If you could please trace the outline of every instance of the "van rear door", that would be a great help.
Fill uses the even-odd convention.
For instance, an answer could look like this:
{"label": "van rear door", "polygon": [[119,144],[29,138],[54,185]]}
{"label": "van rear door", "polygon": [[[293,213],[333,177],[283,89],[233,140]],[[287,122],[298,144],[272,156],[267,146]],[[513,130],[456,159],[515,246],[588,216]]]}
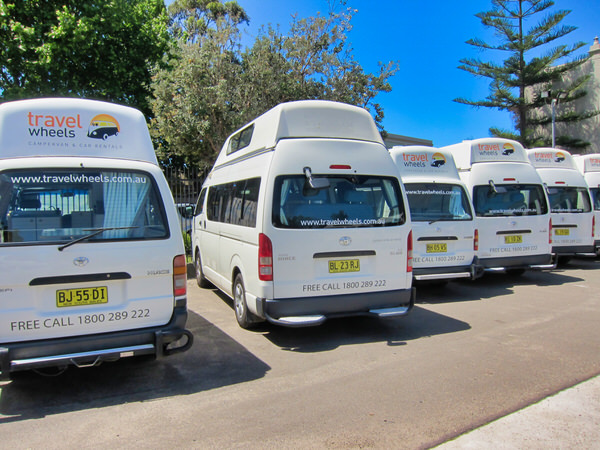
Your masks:
{"label": "van rear door", "polygon": [[176,212],[165,208],[162,198],[170,194],[158,167],[148,163],[133,163],[129,170],[122,161],[94,162],[88,159],[73,167],[71,158],[55,158],[51,167],[32,167],[31,161],[14,166],[30,168],[6,169],[0,173],[0,219],[2,226],[0,290],[0,342],[10,342],[54,338],[157,326],[168,323],[174,313],[174,258],[183,252],[183,243],[177,227]]}
{"label": "van rear door", "polygon": [[542,185],[525,183],[521,184],[494,184],[491,180],[489,184],[473,186],[473,202],[477,217],[477,228],[479,232],[479,252],[480,258],[506,258],[544,254],[548,253],[549,225],[548,206]]}
{"label": "van rear door", "polygon": [[311,183],[306,174],[280,175],[275,178],[272,214],[273,229],[269,231],[273,246],[274,299],[299,297],[349,294],[410,288],[410,273],[407,277],[407,242],[409,230],[398,177],[387,176],[350,174],[342,175],[332,172],[311,174],[319,183]]}

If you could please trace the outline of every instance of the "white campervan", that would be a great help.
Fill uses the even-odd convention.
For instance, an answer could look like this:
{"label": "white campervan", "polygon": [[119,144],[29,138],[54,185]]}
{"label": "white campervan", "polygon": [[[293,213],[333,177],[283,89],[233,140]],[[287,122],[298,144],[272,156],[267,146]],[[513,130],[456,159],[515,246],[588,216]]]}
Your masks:
{"label": "white campervan", "polygon": [[288,326],[318,325],[329,317],[353,315],[373,315],[381,317],[393,317],[408,314],[414,303],[411,267],[411,224],[403,190],[394,164],[369,113],[358,107],[327,101],[299,101],[278,105],[231,135],[225,143],[201,191],[195,211],[193,234],[193,247],[198,283],[204,287],[208,280],[233,299],[236,317],[240,326],[247,327],[260,320]]}
{"label": "white campervan", "polygon": [[399,146],[390,149],[390,153],[399,170],[409,203],[413,233],[413,276],[415,280],[443,280],[459,278],[475,278],[481,274],[475,252],[477,244],[473,210],[470,198],[463,183],[460,179],[452,156],[449,152],[430,147],[420,146]]}
{"label": "white campervan", "polygon": [[192,334],[184,328],[187,318],[186,295],[186,262],[177,213],[168,185],[158,165],[144,117],[139,111],[127,107],[96,101],[77,99],[39,99],[10,102],[0,105],[0,345],[0,376],[7,378],[11,372],[45,367],[88,366],[136,355],[167,355],[191,347]]}
{"label": "white campervan", "polygon": [[546,193],[539,175],[531,163],[522,145],[516,141],[497,138],[483,138],[459,143],[444,148],[453,155],[461,178],[469,189],[475,210],[479,241],[477,255],[480,263],[487,271],[504,270],[514,273],[521,273],[526,269],[545,269],[554,267],[551,261],[551,221]]}
{"label": "white campervan", "polygon": [[552,224],[552,251],[556,256],[565,261],[575,254],[587,254],[594,253],[594,218],[589,190],[583,175],[578,171],[572,156],[568,151],[551,148],[534,148],[527,151],[530,160],[541,177],[546,187],[550,205]]}
{"label": "white campervan", "polygon": [[597,255],[600,251],[600,154],[586,154],[584,155],[573,155],[574,160],[578,169],[583,175],[590,192],[593,205],[594,215],[594,225],[593,229],[594,239],[594,250]]}

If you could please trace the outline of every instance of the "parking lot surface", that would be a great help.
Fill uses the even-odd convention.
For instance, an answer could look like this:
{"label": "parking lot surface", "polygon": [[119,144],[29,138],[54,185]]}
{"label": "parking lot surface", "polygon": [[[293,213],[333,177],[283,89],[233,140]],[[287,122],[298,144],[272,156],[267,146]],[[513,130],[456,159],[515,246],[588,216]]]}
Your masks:
{"label": "parking lot surface", "polygon": [[[192,350],[159,361],[126,360],[86,369],[69,368],[65,373],[54,377],[25,372],[12,381],[0,383],[0,431],[4,448],[130,448],[139,446],[158,448],[430,448],[442,444],[462,449],[475,442],[472,434],[452,440],[474,429],[478,434],[500,423],[508,423],[490,438],[497,448],[549,448],[537,429],[516,428],[519,423],[526,423],[525,412],[544,403],[537,403],[573,386],[577,389],[599,385],[594,379],[600,372],[600,293],[599,260],[577,259],[553,272],[529,272],[520,277],[493,273],[473,282],[453,282],[443,285],[418,285],[416,307],[408,317],[388,320],[355,317],[328,321],[320,327],[293,329],[262,325],[250,332],[237,326],[229,299],[213,290],[201,290],[192,279],[188,283],[190,315],[189,326],[196,336]],[[581,417],[592,416],[598,396],[581,405]],[[527,444],[510,447],[509,434],[525,434]],[[571,442],[560,441],[554,448],[575,448]],[[517,422],[503,422],[512,416]]]}

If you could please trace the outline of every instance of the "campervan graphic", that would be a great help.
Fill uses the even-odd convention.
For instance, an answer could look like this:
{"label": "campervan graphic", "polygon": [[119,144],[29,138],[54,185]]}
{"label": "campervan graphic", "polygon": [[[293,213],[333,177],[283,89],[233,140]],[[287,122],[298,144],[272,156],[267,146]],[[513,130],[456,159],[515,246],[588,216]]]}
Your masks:
{"label": "campervan graphic", "polygon": [[99,114],[92,119],[88,128],[87,136],[93,138],[105,140],[110,136],[117,136],[120,131],[120,126],[118,122],[115,118],[110,115],[106,114]]}
{"label": "campervan graphic", "polygon": [[508,155],[513,154],[515,150],[513,145],[509,143],[505,143],[503,146],[503,150],[502,154],[504,155]]}
{"label": "campervan graphic", "polygon": [[556,152],[554,159],[555,162],[559,163],[565,161],[565,154],[561,152]]}
{"label": "campervan graphic", "polygon": [[432,155],[432,161],[431,166],[434,167],[438,167],[442,166],[446,163],[446,159],[444,155],[439,152],[437,152]]}

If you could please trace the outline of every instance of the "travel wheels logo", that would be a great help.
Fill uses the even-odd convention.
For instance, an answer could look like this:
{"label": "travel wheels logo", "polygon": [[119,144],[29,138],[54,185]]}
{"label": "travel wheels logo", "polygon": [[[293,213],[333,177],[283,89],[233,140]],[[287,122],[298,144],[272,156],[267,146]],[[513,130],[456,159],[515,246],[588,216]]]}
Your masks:
{"label": "travel wheels logo", "polygon": [[109,137],[114,136],[118,136],[120,130],[120,126],[118,122],[114,117],[107,114],[99,114],[92,119],[88,128],[87,136],[91,138],[100,139],[106,141]]}
{"label": "travel wheels logo", "polygon": [[515,149],[513,145],[509,143],[505,143],[503,146],[503,148],[502,155],[506,155],[505,156],[513,154],[515,151]]}
{"label": "travel wheels logo", "polygon": [[446,159],[444,155],[440,153],[434,153],[432,157],[432,161],[431,166],[434,167],[440,167],[446,164]]}

